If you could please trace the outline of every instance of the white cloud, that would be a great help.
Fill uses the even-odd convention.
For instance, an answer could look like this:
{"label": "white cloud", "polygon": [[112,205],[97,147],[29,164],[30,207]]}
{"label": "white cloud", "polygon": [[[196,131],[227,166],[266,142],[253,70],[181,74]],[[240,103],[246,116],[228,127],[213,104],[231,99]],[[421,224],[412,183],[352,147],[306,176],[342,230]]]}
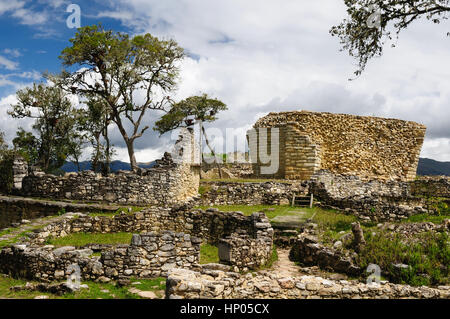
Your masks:
{"label": "white cloud", "polygon": [[3,67],[7,69],[8,70],[14,70],[18,68],[18,62],[13,61],[6,58],[2,56],[0,56],[0,67]]}
{"label": "white cloud", "polygon": [[[347,14],[342,0],[303,1],[295,0],[274,1],[240,0],[185,0],[171,1],[149,0],[119,0],[100,3],[110,7],[97,13],[97,17],[107,17],[116,19],[137,32],[149,32],[164,38],[173,37],[196,58],[187,58],[182,65],[178,99],[205,92],[224,101],[229,108],[214,125],[220,128],[235,127],[243,132],[261,116],[271,111],[300,109],[392,117],[424,123],[428,128],[422,155],[441,160],[450,160],[450,133],[447,122],[450,117],[450,70],[447,66],[450,43],[447,37],[449,22],[445,21],[438,25],[425,20],[416,22],[401,34],[396,49],[386,48],[383,57],[371,61],[362,76],[351,82],[347,81],[353,74],[357,63],[344,52],[339,52],[339,41],[327,32],[334,25],[339,23]],[[148,161],[168,143],[168,138],[157,139],[156,133],[149,130],[144,137],[137,140],[136,147],[139,161]],[[123,159],[128,158],[120,133],[116,130],[110,133]],[[155,113],[148,113],[147,124],[155,120]]]}
{"label": "white cloud", "polygon": [[3,52],[4,53],[8,55],[16,58],[22,56],[22,53],[17,49],[12,49],[6,48],[8,49],[4,49]]}

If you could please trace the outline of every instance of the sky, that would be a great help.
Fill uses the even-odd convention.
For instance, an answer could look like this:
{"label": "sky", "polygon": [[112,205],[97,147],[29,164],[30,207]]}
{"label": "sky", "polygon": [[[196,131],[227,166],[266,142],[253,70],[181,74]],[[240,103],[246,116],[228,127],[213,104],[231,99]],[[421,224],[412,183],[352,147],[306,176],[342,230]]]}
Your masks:
{"label": "sky", "polygon": [[[383,56],[372,60],[360,77],[351,81],[358,62],[340,50],[339,40],[329,34],[329,29],[347,17],[343,0],[264,0],[164,0],[104,0],[76,1],[54,0],[0,0],[0,127],[9,142],[13,139],[19,126],[31,130],[32,120],[13,120],[6,112],[16,100],[15,94],[17,90],[42,80],[42,71],[59,72],[63,68],[58,57],[76,31],[65,23],[71,14],[67,9],[70,4],[77,4],[81,10],[81,27],[101,22],[105,28],[134,35],[148,33],[165,39],[172,38],[189,53],[180,66],[180,76],[178,88],[174,95],[175,101],[202,93],[218,98],[228,105],[228,110],[219,114],[219,121],[209,125],[211,136],[220,148],[224,139],[234,134],[240,137],[262,116],[270,112],[303,110],[376,116],[415,121],[428,126],[421,156],[441,161],[450,161],[450,66],[449,62],[450,42],[450,21],[434,24],[426,20],[419,20],[401,33],[395,48],[386,47]],[[169,133],[160,137],[153,130],[148,130],[143,137],[136,141],[136,157],[139,162],[148,162],[161,156],[173,141]],[[125,145],[117,129],[111,128],[112,141],[116,149],[116,159],[129,161]],[[152,125],[159,115],[149,111],[144,124]],[[230,133],[222,139],[223,132]]]}

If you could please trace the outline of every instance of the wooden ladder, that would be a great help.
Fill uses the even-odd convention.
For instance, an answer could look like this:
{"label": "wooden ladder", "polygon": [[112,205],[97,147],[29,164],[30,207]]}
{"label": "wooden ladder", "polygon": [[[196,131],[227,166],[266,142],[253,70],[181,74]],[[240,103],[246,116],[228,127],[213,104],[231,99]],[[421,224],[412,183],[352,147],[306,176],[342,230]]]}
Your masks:
{"label": "wooden ladder", "polygon": [[313,206],[313,195],[312,193],[308,195],[306,195],[294,194],[292,199],[291,206],[307,207],[312,208]]}

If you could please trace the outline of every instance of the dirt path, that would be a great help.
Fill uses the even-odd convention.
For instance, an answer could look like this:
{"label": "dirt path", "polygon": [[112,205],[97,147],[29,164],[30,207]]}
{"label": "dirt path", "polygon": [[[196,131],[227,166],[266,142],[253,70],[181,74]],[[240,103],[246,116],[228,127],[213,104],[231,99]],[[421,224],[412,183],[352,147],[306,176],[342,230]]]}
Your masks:
{"label": "dirt path", "polygon": [[278,259],[273,265],[272,269],[269,271],[285,277],[297,277],[305,274],[301,273],[300,272],[300,267],[296,265],[295,264],[295,263],[289,260],[289,250],[287,249],[277,249]]}

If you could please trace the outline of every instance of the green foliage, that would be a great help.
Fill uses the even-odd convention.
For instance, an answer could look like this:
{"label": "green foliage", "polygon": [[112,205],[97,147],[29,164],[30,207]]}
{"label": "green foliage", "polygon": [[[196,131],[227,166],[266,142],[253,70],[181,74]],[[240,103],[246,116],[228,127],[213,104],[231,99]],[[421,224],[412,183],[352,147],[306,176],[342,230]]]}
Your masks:
{"label": "green foliage", "polygon": [[[348,51],[349,55],[358,60],[358,68],[354,73],[358,77],[364,69],[371,58],[382,55],[383,48],[387,42],[391,42],[393,47],[395,44],[392,40],[403,30],[409,27],[412,22],[423,17],[435,23],[439,23],[447,18],[450,11],[449,0],[432,1],[430,0],[406,1],[390,0],[343,0],[347,8],[348,18],[343,20],[339,25],[332,27],[330,31],[331,35],[339,37],[342,49]],[[379,18],[379,26],[370,25],[368,21],[372,22],[378,16]]]}
{"label": "green foliage", "polygon": [[207,244],[202,244],[200,247],[200,264],[217,263],[219,263],[220,259],[219,261],[218,247],[213,245]]}
{"label": "green foliage", "polygon": [[57,213],[58,216],[62,216],[62,215],[66,214],[66,212],[65,208],[61,208]]}
{"label": "green foliage", "polygon": [[14,184],[13,173],[12,168],[14,159],[17,154],[13,151],[9,150],[4,150],[0,155],[0,192],[7,194],[11,193]]}
{"label": "green foliage", "polygon": [[278,256],[277,249],[276,245],[273,245],[272,248],[272,253],[268,261],[264,265],[259,268],[261,270],[267,269],[271,269],[276,261],[278,261]]}
{"label": "green foliage", "polygon": [[81,247],[90,244],[94,243],[101,244],[129,244],[131,241],[132,233],[119,232],[117,233],[105,233],[107,234],[99,233],[73,233],[67,236],[58,238],[49,238],[46,243],[57,246],[70,246]]}
{"label": "green foliage", "polygon": [[30,132],[25,131],[21,126],[16,133],[16,137],[13,140],[13,144],[14,148],[30,165],[34,165],[38,162],[39,158],[39,142],[37,138]]}
{"label": "green foliage", "polygon": [[[71,40],[71,45],[62,51],[60,58],[65,66],[84,67],[83,71],[70,72],[66,70],[56,77],[59,84],[67,90],[79,95],[85,102],[92,99],[102,102],[105,107],[102,112],[116,124],[127,146],[132,169],[138,169],[134,153],[134,141],[142,135],[150,127],[141,125],[147,110],[157,110],[164,111],[171,103],[169,95],[176,87],[179,71],[178,62],[184,58],[184,50],[173,40],[161,40],[149,34],[131,37],[127,34],[106,30],[100,25],[81,27]],[[144,101],[136,100],[136,94],[138,90],[144,93]],[[131,122],[131,133],[127,130],[128,126],[124,121]],[[91,83],[93,78],[99,79],[95,83]]]}
{"label": "green foliage", "polygon": [[211,190],[211,186],[207,185],[200,185],[198,191],[199,194],[202,195],[206,194],[207,193]]}
{"label": "green foliage", "polygon": [[194,123],[186,123],[185,120],[189,117],[194,117],[195,120],[199,120],[203,122],[211,122],[216,121],[218,112],[228,109],[225,104],[217,99],[210,99],[206,93],[200,96],[192,96],[173,105],[169,112],[162,116],[160,120],[155,123],[154,131],[155,130],[162,134],[185,125],[188,126]]}
{"label": "green foliage", "polygon": [[34,161],[37,157],[40,164],[45,171],[62,166],[69,155],[73,153],[72,147],[74,143],[80,143],[78,140],[74,142],[74,139],[78,138],[75,128],[77,113],[73,107],[68,97],[63,90],[55,86],[49,86],[42,84],[33,84],[32,88],[28,87],[21,90],[17,91],[18,104],[12,105],[12,109],[7,113],[14,118],[27,118],[36,119],[33,128],[37,135],[35,138],[32,134],[21,129],[17,133],[15,140],[15,145],[28,159]]}
{"label": "green foliage", "polygon": [[[31,299],[35,297],[44,295],[49,297],[51,299],[141,299],[141,297],[128,291],[130,287],[121,287],[113,283],[81,282],[86,285],[90,288],[86,289],[81,289],[77,292],[65,294],[60,296],[49,293],[44,293],[36,291],[29,291],[25,290],[21,291],[11,291],[9,287],[23,285],[30,281],[11,278],[5,275],[0,275],[0,299],[4,298],[13,299]],[[145,279],[139,278],[131,278],[132,283],[141,283],[138,285],[132,285],[140,290],[147,291],[153,291],[158,297],[162,298],[164,294],[166,279],[164,278]]]}
{"label": "green foliage", "polygon": [[[440,233],[431,232],[419,234],[412,242],[407,240],[398,234],[393,235],[388,233],[381,232],[374,235],[368,231],[365,235],[366,244],[358,255],[357,260],[360,267],[364,270],[371,263],[379,265],[382,270],[384,276],[393,282],[416,286],[423,285],[445,285],[449,283],[450,267],[450,247],[449,236],[446,232]],[[410,267],[401,270],[393,266],[396,264],[405,264]]]}

